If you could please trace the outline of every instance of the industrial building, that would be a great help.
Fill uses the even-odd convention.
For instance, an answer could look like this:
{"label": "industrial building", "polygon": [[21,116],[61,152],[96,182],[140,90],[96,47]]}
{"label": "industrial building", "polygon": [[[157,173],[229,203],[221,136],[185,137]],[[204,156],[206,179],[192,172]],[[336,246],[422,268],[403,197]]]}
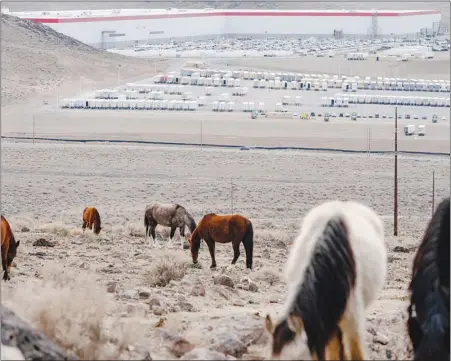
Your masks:
{"label": "industrial building", "polygon": [[231,10],[209,9],[114,9],[114,10],[23,12],[8,13],[11,15],[41,23],[87,44],[100,48],[113,48],[117,46],[132,46],[137,42],[154,42],[163,39],[189,39],[225,36],[332,36],[337,29],[346,36],[369,36],[383,37],[393,35],[401,35],[418,34],[423,28],[432,28],[441,18],[440,11],[428,10],[393,11],[385,10],[370,11],[352,10],[299,11],[289,10]]}

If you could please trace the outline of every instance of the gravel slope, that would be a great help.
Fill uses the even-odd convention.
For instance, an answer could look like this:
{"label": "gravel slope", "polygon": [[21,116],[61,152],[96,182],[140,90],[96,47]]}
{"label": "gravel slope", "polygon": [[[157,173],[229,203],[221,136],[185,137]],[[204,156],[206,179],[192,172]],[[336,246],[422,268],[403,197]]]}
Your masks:
{"label": "gravel slope", "polygon": [[86,45],[74,39],[57,32],[46,26],[17,18],[12,16],[1,14],[1,57],[2,107],[14,102],[53,93],[58,86],[62,94],[78,86],[81,75],[85,84],[96,82],[99,87],[103,84],[117,83],[119,66],[122,78],[140,77],[144,74],[153,75],[155,67],[154,61],[123,56],[101,51]]}

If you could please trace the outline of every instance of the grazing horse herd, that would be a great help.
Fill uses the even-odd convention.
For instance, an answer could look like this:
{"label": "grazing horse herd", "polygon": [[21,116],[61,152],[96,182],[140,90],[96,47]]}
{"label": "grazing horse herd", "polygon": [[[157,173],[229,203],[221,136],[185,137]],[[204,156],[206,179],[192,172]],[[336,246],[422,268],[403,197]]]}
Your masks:
{"label": "grazing horse herd", "polygon": [[[282,315],[275,324],[270,316],[266,316],[266,329],[271,335],[272,359],[283,358],[300,359],[305,343],[302,337],[304,333],[310,357],[316,360],[364,360],[369,358],[365,340],[365,316],[367,308],[377,297],[384,285],[387,273],[387,253],[385,245],[383,221],[373,210],[362,204],[355,202],[329,201],[311,209],[302,221],[301,230],[292,245],[285,269],[285,277],[287,281],[287,296]],[[450,293],[450,198],[446,197],[438,206],[428,226],[414,258],[411,281],[409,285],[410,301],[408,312],[407,330],[413,347],[413,357],[415,361],[437,360],[442,361],[449,360],[450,336],[449,329]],[[198,224],[185,208],[177,204],[167,204],[156,202],[146,207],[144,216],[145,236],[153,239],[153,245],[158,245],[154,231],[158,224],[171,228],[168,245],[172,243],[176,228],[180,230],[181,237],[185,237],[185,225],[192,233],[188,237],[193,263],[197,263],[201,239],[207,244],[211,258],[211,268],[216,267],[215,243],[232,243],[234,255],[231,264],[235,264],[240,254],[239,247],[242,242],[246,253],[246,268],[252,269],[253,245],[253,227],[251,221],[241,215],[217,215],[213,213],[204,215]],[[8,272],[19,244],[15,239],[6,219],[2,216],[1,225],[3,280],[10,280]],[[83,211],[83,231],[87,227],[97,234],[102,230],[99,212],[92,206]]]}

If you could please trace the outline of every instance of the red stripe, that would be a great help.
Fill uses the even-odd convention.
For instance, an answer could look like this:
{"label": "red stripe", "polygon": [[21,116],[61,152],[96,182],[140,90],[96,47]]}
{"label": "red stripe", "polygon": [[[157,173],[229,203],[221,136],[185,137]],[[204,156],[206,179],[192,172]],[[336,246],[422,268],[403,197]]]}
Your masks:
{"label": "red stripe", "polygon": [[[313,12],[309,11],[303,12],[298,11],[286,12],[271,12],[255,11],[257,12],[241,11],[234,12],[226,11],[221,12],[203,13],[188,13],[166,14],[112,16],[87,17],[83,18],[24,18],[27,20],[40,23],[66,23],[89,22],[122,21],[156,19],[184,18],[207,17],[227,16],[228,17],[238,16],[281,17],[303,17],[307,16],[314,17],[368,17],[373,16],[373,12]],[[380,12],[376,15],[383,17],[392,17],[437,14],[440,14],[440,11],[429,10],[429,11],[387,12]]]}

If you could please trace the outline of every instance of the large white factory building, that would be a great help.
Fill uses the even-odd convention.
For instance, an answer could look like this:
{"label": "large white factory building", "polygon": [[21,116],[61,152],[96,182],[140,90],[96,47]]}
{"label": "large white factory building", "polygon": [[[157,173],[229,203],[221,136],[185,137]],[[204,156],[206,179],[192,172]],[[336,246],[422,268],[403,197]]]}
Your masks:
{"label": "large white factory building", "polygon": [[59,32],[67,35],[93,46],[101,48],[110,48],[116,45],[132,45],[136,42],[152,42],[159,39],[198,38],[217,36],[239,36],[246,35],[255,36],[259,35],[270,36],[284,35],[291,36],[331,36],[335,30],[341,30],[345,36],[365,36],[371,34],[379,36],[417,34],[424,28],[432,28],[441,18],[440,12],[432,10],[391,11],[385,10],[370,11],[350,10],[304,11],[264,10],[172,9],[123,9],[119,10],[28,12],[18,12],[9,14],[47,25]]}

